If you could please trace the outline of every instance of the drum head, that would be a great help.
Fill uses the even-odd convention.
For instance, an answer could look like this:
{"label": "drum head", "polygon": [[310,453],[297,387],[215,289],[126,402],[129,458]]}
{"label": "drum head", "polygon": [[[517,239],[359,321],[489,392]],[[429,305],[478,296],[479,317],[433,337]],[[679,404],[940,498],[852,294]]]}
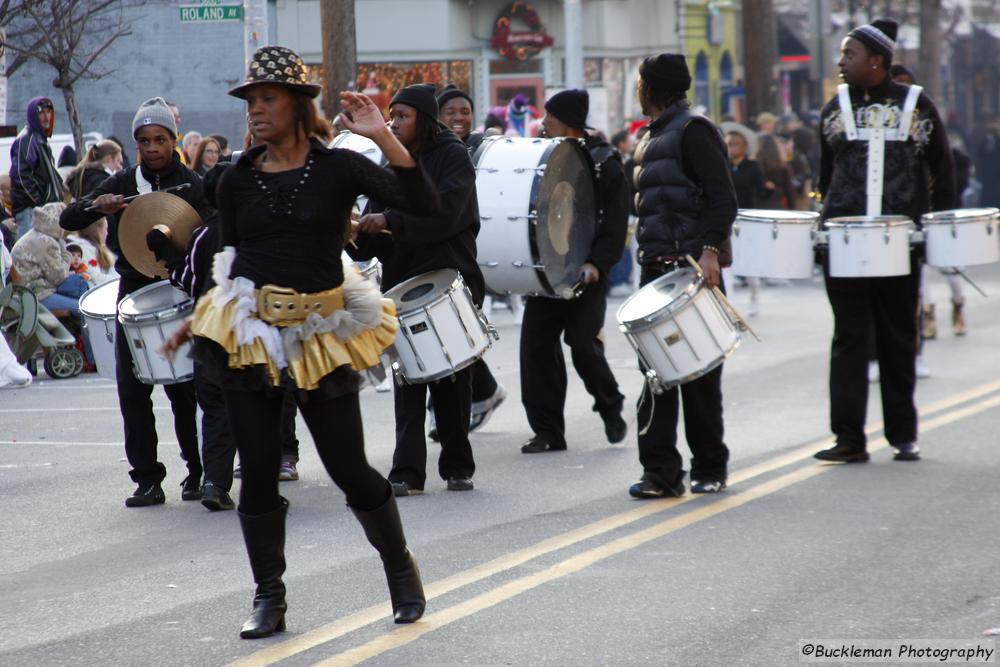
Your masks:
{"label": "drum head", "polygon": [[800,223],[811,224],[817,222],[820,216],[819,213],[802,211],[780,210],[752,209],[740,209],[738,212],[738,219],[750,222],[763,222],[789,224]]}
{"label": "drum head", "polygon": [[579,269],[589,256],[596,231],[597,217],[595,198],[596,183],[595,172],[590,154],[579,141],[564,140],[553,144],[544,158],[545,170],[537,189],[535,210],[537,214],[534,239],[536,254],[544,268],[542,272],[550,287],[571,285],[576,282]]}
{"label": "drum head", "polygon": [[124,297],[118,305],[118,311],[121,316],[131,318],[156,313],[179,306],[191,301],[189,296],[174,287],[167,281],[162,281],[138,290]]}
{"label": "drum head", "polygon": [[377,165],[381,165],[383,156],[382,151],[374,141],[361,135],[355,134],[345,130],[336,136],[330,144],[330,148],[337,148],[349,150],[362,154]]}
{"label": "drum head", "polygon": [[690,300],[698,290],[694,270],[690,268],[683,268],[664,275],[647,284],[625,301],[619,309],[617,315],[618,321],[624,323],[648,318],[663,311],[675,311]]}
{"label": "drum head", "polygon": [[408,312],[428,305],[436,300],[450,289],[455,281],[461,279],[459,271],[451,269],[444,269],[423,274],[407,280],[385,293],[386,297],[393,299],[398,313]]}
{"label": "drum head", "polygon": [[968,209],[959,209],[940,211],[924,214],[921,219],[923,224],[949,224],[953,222],[967,222],[993,219],[997,218],[1000,213],[997,208],[970,208]]}
{"label": "drum head", "polygon": [[114,317],[117,313],[117,298],[120,280],[114,280],[102,284],[89,290],[81,296],[79,303],[80,311],[84,314],[100,318]]}

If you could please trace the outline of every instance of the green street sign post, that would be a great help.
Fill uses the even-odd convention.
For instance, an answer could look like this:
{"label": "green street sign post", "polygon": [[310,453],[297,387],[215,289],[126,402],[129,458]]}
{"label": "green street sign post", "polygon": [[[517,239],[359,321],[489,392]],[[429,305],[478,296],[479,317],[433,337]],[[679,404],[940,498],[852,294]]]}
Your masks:
{"label": "green street sign post", "polygon": [[189,5],[180,7],[180,22],[205,22],[228,21],[242,21],[244,16],[244,5],[220,4],[205,4],[201,5]]}

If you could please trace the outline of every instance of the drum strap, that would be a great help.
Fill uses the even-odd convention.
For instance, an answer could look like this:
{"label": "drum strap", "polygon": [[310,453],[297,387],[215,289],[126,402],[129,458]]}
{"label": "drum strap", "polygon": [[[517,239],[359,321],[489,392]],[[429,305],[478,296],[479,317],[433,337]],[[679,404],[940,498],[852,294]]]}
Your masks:
{"label": "drum strap", "polygon": [[840,84],[838,88],[838,99],[846,137],[849,141],[864,140],[868,145],[866,188],[866,215],[874,217],[882,214],[882,200],[884,183],[885,141],[906,141],[909,137],[909,130],[917,102],[923,89],[919,86],[910,86],[899,119],[899,125],[894,128],[884,127],[884,115],[888,110],[878,105],[869,106],[869,113],[880,107],[882,114],[874,113],[868,127],[858,130],[847,84]]}
{"label": "drum strap", "polygon": [[153,192],[153,185],[141,174],[141,167],[136,166],[135,173],[135,181],[138,194],[147,194]]}

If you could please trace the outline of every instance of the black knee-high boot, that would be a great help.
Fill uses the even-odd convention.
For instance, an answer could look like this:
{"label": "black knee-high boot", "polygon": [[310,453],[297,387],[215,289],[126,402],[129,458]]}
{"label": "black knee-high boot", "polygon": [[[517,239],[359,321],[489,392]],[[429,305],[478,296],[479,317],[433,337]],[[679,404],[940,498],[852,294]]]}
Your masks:
{"label": "black knee-high boot", "polygon": [[281,498],[281,507],[263,515],[248,515],[238,511],[241,526],[254,578],[257,585],[251,614],[241,628],[240,637],[245,638],[257,638],[266,637],[285,630],[285,614],[287,607],[285,596],[286,590],[281,577],[286,567],[284,554],[285,534],[285,525],[288,503],[286,499]]}
{"label": "black knee-high boot", "polygon": [[369,541],[378,551],[382,559],[386,576],[396,623],[411,623],[417,620],[423,615],[426,601],[416,561],[406,545],[397,505],[394,496],[389,492],[387,501],[380,507],[374,510],[368,511],[351,508],[364,530]]}

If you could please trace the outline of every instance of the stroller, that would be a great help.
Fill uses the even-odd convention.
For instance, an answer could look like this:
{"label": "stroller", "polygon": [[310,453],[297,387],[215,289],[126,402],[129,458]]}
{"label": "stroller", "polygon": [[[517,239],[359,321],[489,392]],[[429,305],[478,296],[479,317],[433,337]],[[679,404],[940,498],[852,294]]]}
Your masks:
{"label": "stroller", "polygon": [[41,350],[44,369],[51,378],[61,379],[78,376],[83,371],[85,358],[76,345],[77,339],[55,315],[39,303],[33,292],[23,286],[11,284],[0,289],[0,332],[6,339],[18,362],[26,366],[33,376],[37,374],[37,353]]}

